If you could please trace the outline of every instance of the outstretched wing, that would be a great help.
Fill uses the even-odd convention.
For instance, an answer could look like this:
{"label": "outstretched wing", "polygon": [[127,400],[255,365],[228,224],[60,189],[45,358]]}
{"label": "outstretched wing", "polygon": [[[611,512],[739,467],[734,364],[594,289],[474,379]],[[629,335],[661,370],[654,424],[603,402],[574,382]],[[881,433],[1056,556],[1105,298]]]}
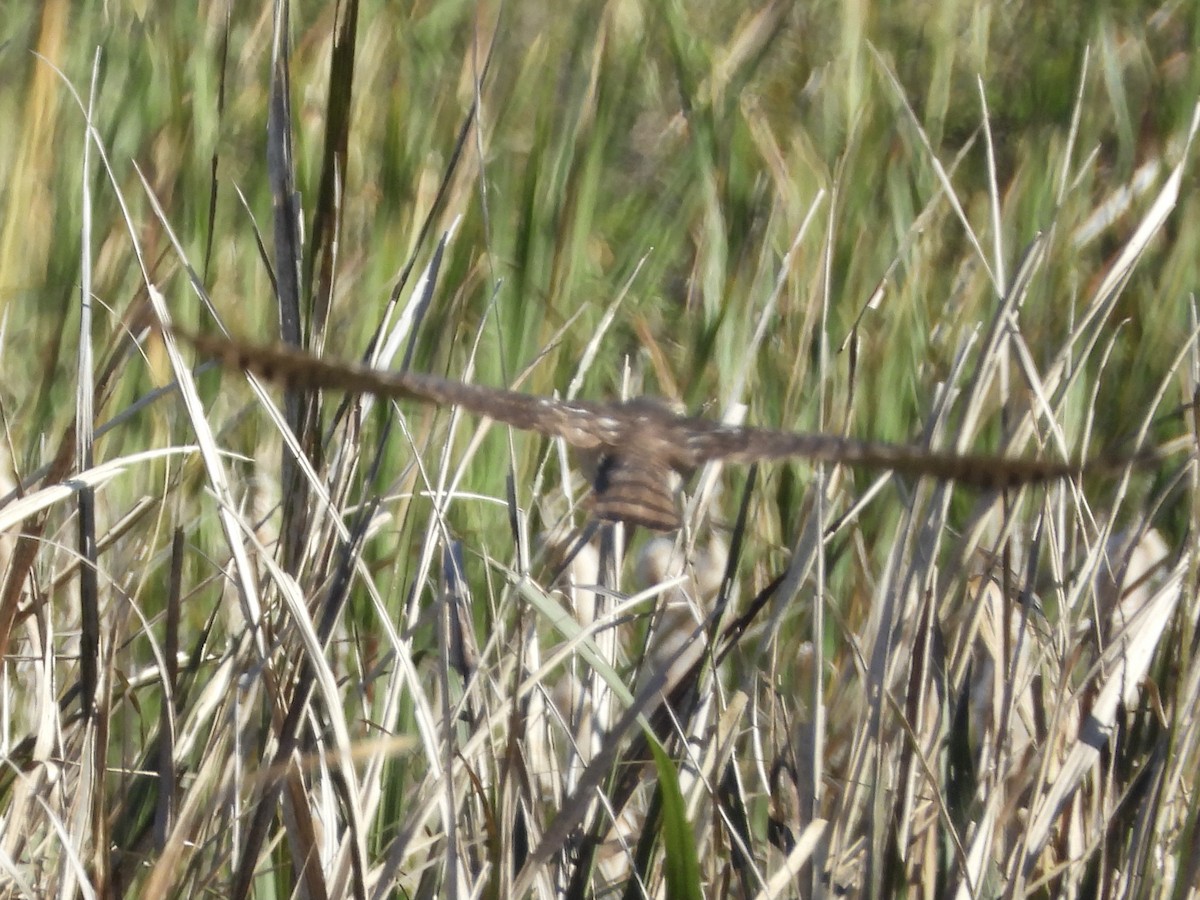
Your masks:
{"label": "outstretched wing", "polygon": [[327,360],[302,351],[276,346],[264,346],[221,338],[207,337],[176,329],[172,332],[205,355],[217,358],[223,365],[245,371],[294,388],[342,390],[351,393],[367,393],[386,398],[411,399],[442,406],[455,406],[512,426],[564,439],[568,444],[585,450],[621,445],[628,423],[621,406],[566,401],[476,385],[425,374],[384,371],[356,363]]}
{"label": "outstretched wing", "polygon": [[978,487],[998,489],[1080,475],[1085,467],[1075,463],[1015,458],[983,454],[956,454],[879,442],[865,441],[820,433],[799,433],[749,427],[724,426],[706,419],[678,417],[668,424],[663,446],[675,448],[672,464],[693,467],[711,461],[749,463],[793,457],[894,471],[904,474],[950,480]]}
{"label": "outstretched wing", "polygon": [[799,433],[749,427],[726,426],[707,419],[677,415],[659,402],[643,398],[616,404],[565,401],[480,386],[424,374],[388,372],[353,363],[333,362],[288,348],[263,346],[175,331],[177,335],[223,363],[297,388],[338,390],[455,406],[512,426],[560,438],[580,449],[601,451],[602,458],[595,484],[594,510],[599,517],[665,530],[679,526],[670,486],[670,469],[686,470],[711,461],[748,463],[793,457],[887,470],[997,489],[1079,475],[1085,470],[1114,468],[1129,461],[1102,459],[1086,465],[975,454],[962,455],[816,433]]}

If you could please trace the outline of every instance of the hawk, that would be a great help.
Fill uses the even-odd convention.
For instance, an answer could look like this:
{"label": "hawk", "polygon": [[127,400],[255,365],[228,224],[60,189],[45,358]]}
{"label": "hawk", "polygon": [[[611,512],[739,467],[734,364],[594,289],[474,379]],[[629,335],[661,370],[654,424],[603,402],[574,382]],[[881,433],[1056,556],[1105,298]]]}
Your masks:
{"label": "hawk", "polygon": [[680,528],[680,516],[670,487],[672,470],[685,473],[707,462],[750,463],[788,458],[800,458],[953,481],[984,489],[1001,489],[1081,475],[1087,469],[1117,465],[1108,459],[1086,465],[981,454],[958,454],[819,433],[806,433],[722,424],[702,417],[676,414],[661,402],[646,397],[611,403],[563,400],[477,385],[425,374],[379,370],[362,364],[328,360],[291,348],[253,344],[173,330],[175,334],[221,364],[299,389],[327,389],[457,407],[504,424],[557,438],[578,449],[598,454],[592,509],[598,518],[665,531]]}

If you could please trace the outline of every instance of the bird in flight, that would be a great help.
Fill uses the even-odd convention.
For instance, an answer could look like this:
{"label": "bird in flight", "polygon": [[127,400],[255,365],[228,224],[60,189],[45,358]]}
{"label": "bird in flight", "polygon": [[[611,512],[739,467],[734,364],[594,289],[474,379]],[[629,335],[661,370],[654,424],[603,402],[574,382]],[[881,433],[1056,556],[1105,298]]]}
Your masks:
{"label": "bird in flight", "polygon": [[356,363],[333,361],[294,349],[198,335],[176,329],[172,333],[223,364],[296,389],[324,389],[457,407],[504,424],[561,439],[577,449],[598,453],[599,461],[593,487],[593,512],[600,519],[667,531],[680,528],[680,516],[671,488],[671,471],[686,473],[707,462],[751,463],[792,457],[952,481],[984,489],[1001,489],[1077,476],[1093,468],[1111,470],[1122,462],[1106,458],[1085,464],[978,454],[958,454],[819,433],[806,433],[722,424],[705,418],[677,414],[660,402],[646,397],[611,403],[563,400],[477,385],[425,374],[387,371]]}

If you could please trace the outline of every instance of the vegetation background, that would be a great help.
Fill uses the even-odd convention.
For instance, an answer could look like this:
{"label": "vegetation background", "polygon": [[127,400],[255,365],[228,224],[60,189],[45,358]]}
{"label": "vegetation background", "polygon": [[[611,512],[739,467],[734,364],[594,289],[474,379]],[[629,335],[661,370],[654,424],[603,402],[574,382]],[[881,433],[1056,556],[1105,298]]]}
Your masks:
{"label": "vegetation background", "polygon": [[[0,407],[4,452],[0,877],[10,895],[457,896],[646,895],[1195,896],[1199,874],[1196,476],[1193,463],[1200,216],[1193,137],[1200,86],[1200,8],[1188,2],[571,3],[346,2],[166,4],[6,3],[0,16]],[[603,531],[571,561],[563,554],[587,523],[584,479],[555,445],[434,410],[281,395],[185,358],[147,326],[167,313],[177,323],[272,342],[291,335],[324,355],[360,359],[379,336],[394,336],[397,364],[489,384],[599,398],[644,392],[758,424],[1023,455],[1071,456],[1157,445],[1179,452],[1133,473],[994,496],[826,466],[701,473],[688,483],[688,529],[674,541]],[[284,446],[285,420],[307,465]]]}

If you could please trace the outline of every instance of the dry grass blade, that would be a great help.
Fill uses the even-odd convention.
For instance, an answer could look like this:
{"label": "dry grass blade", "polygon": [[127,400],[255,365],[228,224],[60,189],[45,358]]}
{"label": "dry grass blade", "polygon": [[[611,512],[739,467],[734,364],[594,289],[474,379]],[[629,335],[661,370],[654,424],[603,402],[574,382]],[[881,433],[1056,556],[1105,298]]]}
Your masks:
{"label": "dry grass blade", "polygon": [[88,470],[78,473],[68,480],[50,485],[6,506],[0,512],[0,532],[12,528],[39,512],[74,496],[82,489],[96,491],[112,479],[145,463],[176,455],[190,455],[199,451],[195,445],[143,451],[107,461]]}
{"label": "dry grass blade", "polygon": [[1113,605],[1102,631],[1109,633],[1108,644],[1096,667],[1100,675],[1099,687],[1090,701],[1056,776],[1030,813],[1024,876],[1029,876],[1063,807],[1098,761],[1100,755],[1113,736],[1118,708],[1131,708],[1141,694],[1141,686],[1181,596],[1188,562],[1183,560],[1176,564],[1157,590],[1151,591],[1145,581],[1161,561],[1167,549],[1159,536],[1152,533],[1152,546],[1144,551],[1150,558],[1138,558],[1137,568],[1131,568],[1120,587],[1123,592]]}

